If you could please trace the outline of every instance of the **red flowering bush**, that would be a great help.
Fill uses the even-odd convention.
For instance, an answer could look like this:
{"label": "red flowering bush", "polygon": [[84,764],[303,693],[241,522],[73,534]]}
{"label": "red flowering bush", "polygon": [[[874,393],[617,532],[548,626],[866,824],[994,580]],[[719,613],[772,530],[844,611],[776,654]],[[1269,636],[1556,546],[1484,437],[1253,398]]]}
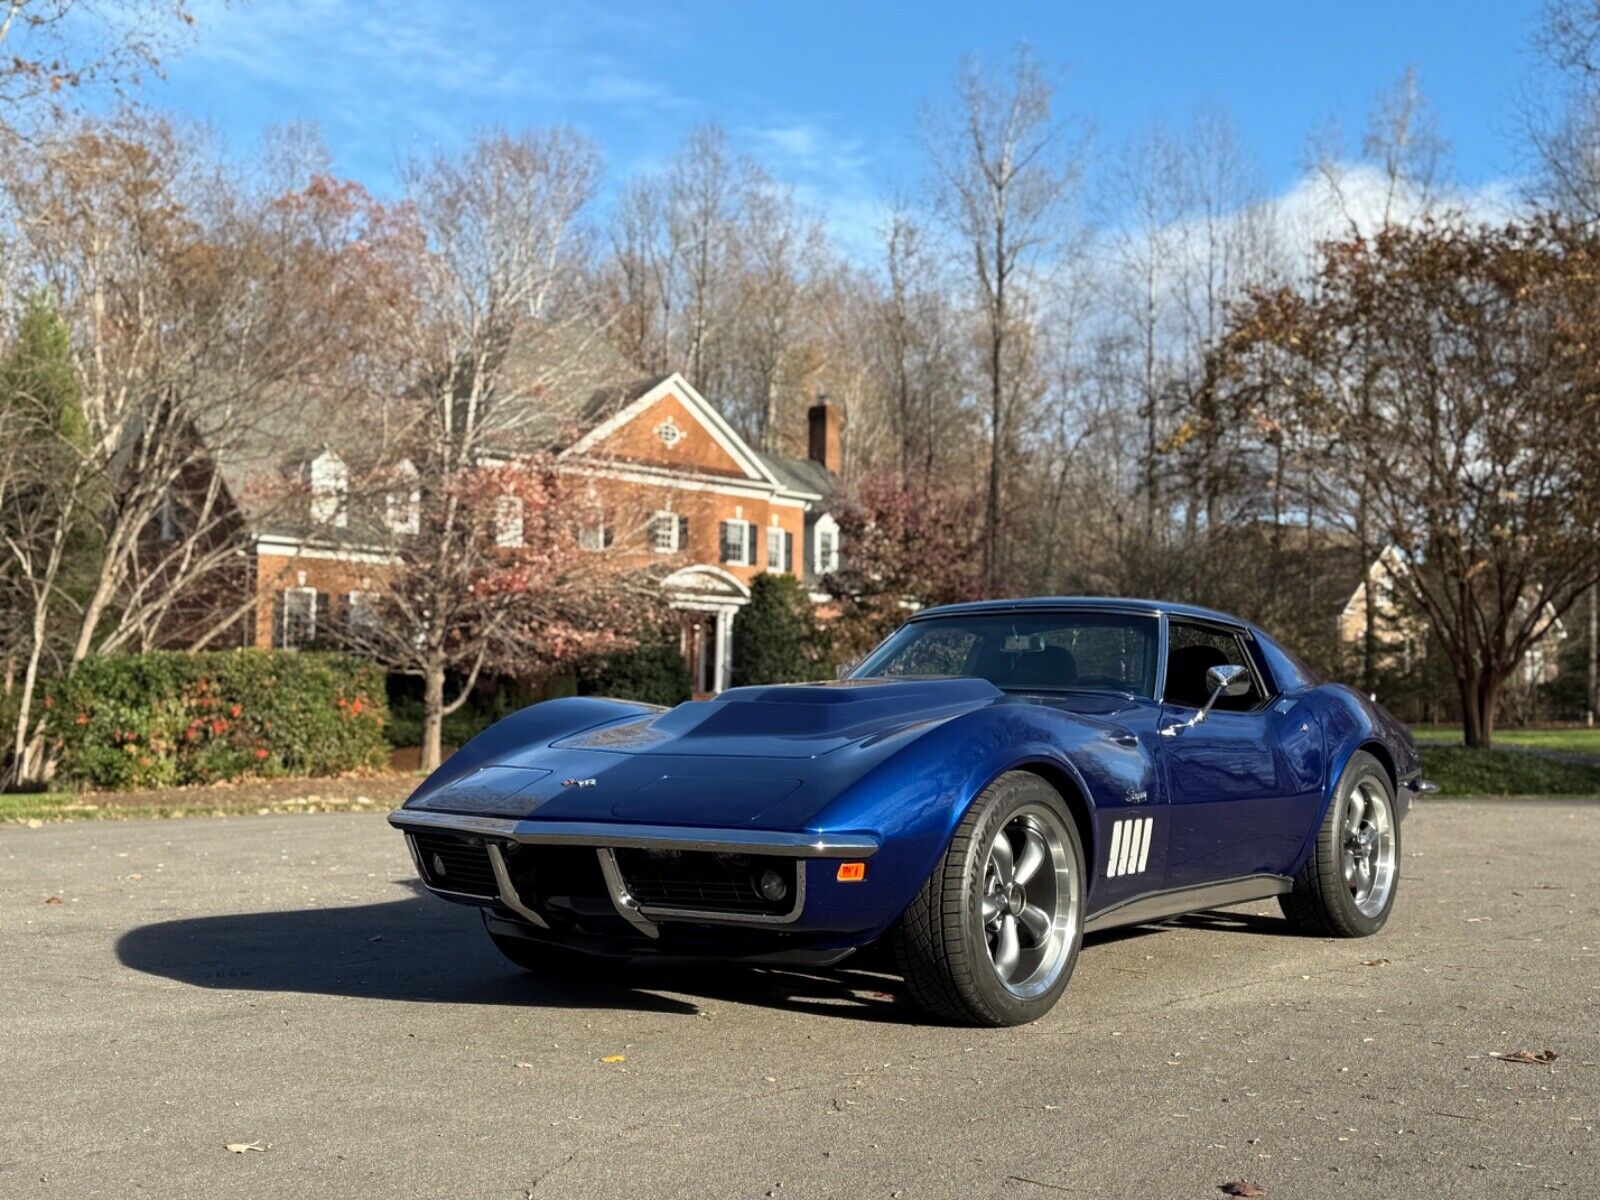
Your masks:
{"label": "red flowering bush", "polygon": [[54,697],[52,731],[62,745],[62,773],[68,780],[103,789],[209,782],[241,776],[319,775],[383,763],[388,752],[383,730],[387,717],[383,671],[358,659],[330,654],[245,650],[197,654],[165,652],[86,660]]}

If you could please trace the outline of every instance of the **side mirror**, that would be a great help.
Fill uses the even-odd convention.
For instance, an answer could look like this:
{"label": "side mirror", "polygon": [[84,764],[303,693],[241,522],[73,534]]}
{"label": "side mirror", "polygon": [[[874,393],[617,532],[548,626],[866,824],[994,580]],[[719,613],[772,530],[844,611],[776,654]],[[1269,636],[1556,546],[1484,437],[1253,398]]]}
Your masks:
{"label": "side mirror", "polygon": [[1211,692],[1205,703],[1189,720],[1161,728],[1160,733],[1165,736],[1176,736],[1183,730],[1203,723],[1218,699],[1225,697],[1238,697],[1248,693],[1253,684],[1248,669],[1241,665],[1231,664],[1211,667],[1207,672],[1206,680]]}
{"label": "side mirror", "polygon": [[1207,705],[1207,709],[1220,697],[1237,697],[1247,694],[1251,686],[1251,680],[1247,668],[1241,665],[1222,665],[1210,668],[1207,673],[1207,684],[1212,693]]}

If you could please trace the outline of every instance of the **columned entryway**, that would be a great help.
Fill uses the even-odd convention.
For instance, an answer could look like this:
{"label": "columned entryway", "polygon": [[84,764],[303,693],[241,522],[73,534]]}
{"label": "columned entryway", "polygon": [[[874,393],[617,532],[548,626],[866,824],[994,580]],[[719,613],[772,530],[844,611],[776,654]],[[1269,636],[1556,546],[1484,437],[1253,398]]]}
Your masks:
{"label": "columned entryway", "polygon": [[731,674],[734,615],[751,599],[749,589],[733,575],[718,566],[699,564],[681,569],[666,577],[662,585],[670,605],[680,613],[681,645],[690,674],[695,698],[702,698],[719,693],[731,684]]}

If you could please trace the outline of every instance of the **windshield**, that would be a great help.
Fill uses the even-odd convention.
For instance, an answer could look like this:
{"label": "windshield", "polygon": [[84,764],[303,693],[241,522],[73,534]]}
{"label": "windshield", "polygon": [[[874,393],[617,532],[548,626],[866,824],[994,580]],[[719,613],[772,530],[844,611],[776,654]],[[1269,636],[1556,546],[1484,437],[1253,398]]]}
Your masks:
{"label": "windshield", "polygon": [[1159,627],[1155,617],[1101,612],[1043,612],[1022,614],[983,613],[912,621],[897,631],[852,672],[850,678],[981,677],[1003,689],[1034,691],[1102,691],[1154,697]]}

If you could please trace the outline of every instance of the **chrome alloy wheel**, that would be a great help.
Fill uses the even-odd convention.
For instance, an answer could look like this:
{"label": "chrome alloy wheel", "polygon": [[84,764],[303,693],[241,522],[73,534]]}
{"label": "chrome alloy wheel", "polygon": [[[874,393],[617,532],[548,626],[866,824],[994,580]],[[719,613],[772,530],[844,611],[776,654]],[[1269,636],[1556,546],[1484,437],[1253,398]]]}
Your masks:
{"label": "chrome alloy wheel", "polygon": [[1344,879],[1357,909],[1365,916],[1374,917],[1383,912],[1395,882],[1396,850],[1391,802],[1380,783],[1369,776],[1352,790],[1346,802],[1343,824],[1342,870]]}
{"label": "chrome alloy wheel", "polygon": [[1075,859],[1061,816],[1043,806],[1029,804],[1012,814],[993,842],[983,869],[981,912],[990,959],[998,979],[1011,994],[1026,999],[1048,991],[1065,966],[1080,925]]}

